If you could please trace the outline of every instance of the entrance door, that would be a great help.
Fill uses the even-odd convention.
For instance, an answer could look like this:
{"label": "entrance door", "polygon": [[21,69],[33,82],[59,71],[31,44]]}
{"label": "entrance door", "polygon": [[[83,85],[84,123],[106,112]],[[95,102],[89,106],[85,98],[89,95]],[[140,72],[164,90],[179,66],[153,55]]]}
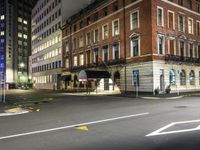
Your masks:
{"label": "entrance door", "polygon": [[109,91],[109,79],[104,79],[104,89],[105,91]]}
{"label": "entrance door", "polygon": [[164,70],[161,69],[160,72],[160,91],[163,92],[164,92],[164,86],[165,88],[164,81]]}

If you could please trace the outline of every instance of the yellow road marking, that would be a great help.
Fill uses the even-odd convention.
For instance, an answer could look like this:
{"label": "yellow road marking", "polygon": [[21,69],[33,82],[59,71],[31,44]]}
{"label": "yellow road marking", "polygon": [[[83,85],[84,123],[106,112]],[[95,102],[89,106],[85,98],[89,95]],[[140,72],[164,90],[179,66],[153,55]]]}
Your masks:
{"label": "yellow road marking", "polygon": [[82,126],[75,128],[78,130],[86,131],[89,131],[88,127],[86,126]]}

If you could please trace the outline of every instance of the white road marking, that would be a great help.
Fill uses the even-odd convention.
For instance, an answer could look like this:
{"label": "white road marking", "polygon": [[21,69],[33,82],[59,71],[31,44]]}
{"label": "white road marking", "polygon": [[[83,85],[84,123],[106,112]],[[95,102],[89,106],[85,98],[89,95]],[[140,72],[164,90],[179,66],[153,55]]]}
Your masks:
{"label": "white road marking", "polygon": [[146,113],[142,113],[138,114],[130,115],[119,117],[107,119],[95,121],[83,123],[77,124],[61,127],[49,129],[42,130],[30,132],[18,134],[6,136],[0,137],[0,140],[13,138],[18,137],[30,135],[32,135],[36,134],[49,132],[61,130],[65,129],[74,128],[76,127],[89,125],[101,123],[113,121],[124,119],[140,116],[150,115],[149,114],[147,111]]}
{"label": "white road marking", "polygon": [[200,124],[200,120],[190,120],[192,121],[188,121],[174,122],[157,130],[145,136],[148,136],[146,137],[153,136],[163,135],[170,134],[181,133],[186,132],[190,132],[200,130],[200,125],[194,128],[188,129],[179,130],[169,131],[164,132],[164,130],[165,130],[175,125],[184,124],[194,123],[198,123],[199,122]]}

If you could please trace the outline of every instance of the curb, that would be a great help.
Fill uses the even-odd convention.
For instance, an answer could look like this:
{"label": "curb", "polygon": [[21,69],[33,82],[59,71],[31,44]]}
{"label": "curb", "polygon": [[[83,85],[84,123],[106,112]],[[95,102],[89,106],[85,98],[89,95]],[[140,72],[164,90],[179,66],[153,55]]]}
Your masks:
{"label": "curb", "polygon": [[24,114],[29,113],[29,111],[25,109],[19,108],[20,107],[16,108],[10,109],[4,111],[4,113],[0,113],[0,117],[7,116],[12,116]]}
{"label": "curb", "polygon": [[186,96],[178,96],[174,97],[170,97],[166,98],[158,97],[141,97],[139,98],[150,100],[161,100],[162,99],[171,100],[184,98]]}

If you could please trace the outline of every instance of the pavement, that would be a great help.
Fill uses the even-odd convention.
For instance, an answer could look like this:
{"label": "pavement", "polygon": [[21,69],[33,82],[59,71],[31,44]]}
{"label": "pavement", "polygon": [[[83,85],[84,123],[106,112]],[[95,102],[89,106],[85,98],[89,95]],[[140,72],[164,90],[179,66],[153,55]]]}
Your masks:
{"label": "pavement", "polygon": [[[3,116],[19,115],[35,111],[39,113],[40,109],[36,107],[36,108],[32,107],[32,105],[39,104],[47,103],[54,100],[53,96],[54,97],[76,96],[92,96],[90,97],[99,96],[108,96],[121,97],[150,100],[170,100],[181,99],[185,97],[192,96],[200,96],[199,92],[189,93],[180,93],[180,96],[176,93],[166,94],[152,95],[143,93],[139,93],[138,97],[136,97],[135,93],[131,93],[121,94],[121,93],[117,91],[113,93],[114,92],[89,92],[91,93],[81,92],[71,93],[59,91],[45,90],[33,90],[35,89],[29,90],[22,90],[16,89],[18,90],[10,90],[6,91],[6,99],[7,103],[1,103],[0,101],[0,117]],[[35,99],[32,98],[36,97],[35,98]]]}
{"label": "pavement", "polygon": [[[199,150],[200,128],[200,108],[199,110],[200,102],[198,96],[190,97],[185,97],[180,99],[168,100],[148,100],[139,98],[108,96],[93,96],[81,95],[77,96],[73,95],[67,95],[62,93],[58,94],[55,93],[54,100],[49,103],[35,105],[35,107],[40,108],[41,112],[33,112],[22,115],[4,117],[0,117],[0,122],[1,126],[0,131],[0,140],[1,150],[45,150],[43,149],[52,150],[128,150]],[[41,97],[38,93],[35,97]]]}

